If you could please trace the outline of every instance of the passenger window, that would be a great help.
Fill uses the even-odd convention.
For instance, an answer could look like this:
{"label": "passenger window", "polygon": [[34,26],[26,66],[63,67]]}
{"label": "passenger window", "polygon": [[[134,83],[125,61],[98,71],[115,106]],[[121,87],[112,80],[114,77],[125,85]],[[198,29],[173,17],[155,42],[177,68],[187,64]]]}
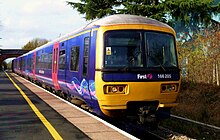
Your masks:
{"label": "passenger window", "polygon": [[52,53],[51,51],[48,55],[48,59],[47,66],[48,64],[48,69],[52,69]]}
{"label": "passenger window", "polygon": [[64,70],[65,68],[65,58],[66,54],[65,56],[65,50],[61,50],[59,53],[59,67],[58,65],[59,69]]}
{"label": "passenger window", "polygon": [[79,55],[80,49],[79,51],[79,46],[75,46],[77,47],[72,47],[71,50],[71,55],[70,70],[73,71],[78,71],[79,69]]}
{"label": "passenger window", "polygon": [[39,69],[40,67],[40,57],[38,56],[36,56],[36,68]]}
{"label": "passenger window", "polygon": [[31,57],[31,69],[34,69],[34,64],[33,57]]}
{"label": "passenger window", "polygon": [[89,37],[86,37],[84,40],[84,49],[83,64],[83,76],[87,76],[88,68],[88,61],[89,47]]}

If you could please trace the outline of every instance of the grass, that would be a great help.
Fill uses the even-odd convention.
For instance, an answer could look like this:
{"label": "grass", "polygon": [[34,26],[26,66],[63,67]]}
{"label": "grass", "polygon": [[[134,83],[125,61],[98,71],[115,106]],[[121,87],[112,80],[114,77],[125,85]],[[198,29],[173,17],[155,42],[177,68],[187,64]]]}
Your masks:
{"label": "grass", "polygon": [[[184,117],[201,122],[213,125],[220,127],[220,87],[209,84],[199,83],[187,82],[183,81],[181,85],[181,90],[179,95],[177,101],[179,105],[171,110],[172,114]],[[175,121],[174,121],[170,119],[163,121],[161,124],[162,126],[170,128],[170,129],[180,133],[185,134],[190,137],[198,139],[205,139],[207,140],[220,139],[220,132],[215,132],[212,130],[203,128],[199,126],[184,122],[175,120]]]}
{"label": "grass", "polygon": [[173,114],[189,118],[198,121],[214,125],[220,127],[220,87],[207,84],[199,83],[182,82],[182,87],[179,95],[177,101],[179,104],[178,106],[172,109],[172,114]]}

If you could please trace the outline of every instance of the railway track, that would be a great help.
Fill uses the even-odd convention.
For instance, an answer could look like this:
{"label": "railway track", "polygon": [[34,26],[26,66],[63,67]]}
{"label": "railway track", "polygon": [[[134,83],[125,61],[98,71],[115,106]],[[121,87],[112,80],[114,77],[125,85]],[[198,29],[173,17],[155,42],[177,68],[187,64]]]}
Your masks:
{"label": "railway track", "polygon": [[[175,128],[168,128],[161,126],[154,130],[152,130],[146,127],[143,127],[139,125],[133,124],[129,122],[123,122],[121,121],[120,123],[110,122],[112,124],[131,134],[140,139],[149,139],[168,140],[186,140],[205,139],[211,140],[214,139],[220,139],[220,127],[215,126],[208,124],[203,123],[185,118],[179,116],[173,115],[171,115],[170,121],[173,121],[175,124],[175,120],[181,121],[181,123],[179,124],[184,124],[189,126],[190,128],[188,129],[194,129],[193,126],[194,125],[196,125],[203,128],[201,129],[199,129],[201,136],[194,136],[183,131],[176,132],[179,130]],[[178,125],[181,127],[179,128],[184,127],[183,125]],[[206,135],[205,137],[202,133],[205,133]],[[193,124],[193,125],[190,125],[190,123]]]}
{"label": "railway track", "polygon": [[171,115],[172,118],[180,120],[185,122],[192,123],[193,123],[202,127],[209,128],[207,129],[212,129],[216,131],[220,131],[220,127],[215,126],[213,125],[207,124],[200,122],[196,121],[186,118],[174,115]]}
{"label": "railway track", "polygon": [[117,120],[105,120],[115,126],[132,135],[138,138],[139,139],[145,139],[162,140],[166,140],[173,136],[173,133],[170,132],[173,132],[166,129],[160,127],[154,130],[150,129],[149,127],[134,123],[130,122],[131,121]]}
{"label": "railway track", "polygon": [[[186,139],[188,140],[188,139],[192,138],[197,139],[204,139],[209,140],[220,139],[220,127],[219,127],[212,125],[200,122],[186,118],[174,115],[171,115],[171,118],[161,123],[161,126],[164,128],[175,131],[177,134],[174,133],[172,139],[172,135],[169,139],[175,140],[176,135],[180,135],[177,133],[183,134],[182,137],[187,134],[187,137],[191,137]],[[181,140],[183,139],[181,137]],[[183,140],[184,140],[187,138],[184,139]]]}

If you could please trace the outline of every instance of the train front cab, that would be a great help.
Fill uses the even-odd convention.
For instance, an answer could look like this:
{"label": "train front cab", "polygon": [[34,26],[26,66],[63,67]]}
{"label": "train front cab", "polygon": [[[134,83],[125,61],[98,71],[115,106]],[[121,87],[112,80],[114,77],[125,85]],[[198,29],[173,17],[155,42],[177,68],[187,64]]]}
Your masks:
{"label": "train front cab", "polygon": [[[111,26],[103,26],[99,28],[97,37],[95,82],[96,93],[101,110],[106,116],[115,117],[125,115],[137,115],[146,117],[148,115],[156,114],[156,117],[162,117],[161,114],[165,114],[169,116],[170,107],[171,108],[177,105],[176,100],[180,86],[180,77],[177,59],[175,40],[175,32],[170,28],[161,27],[150,25],[113,25]],[[169,60],[166,65],[165,59]],[[159,43],[154,46],[155,41]]]}

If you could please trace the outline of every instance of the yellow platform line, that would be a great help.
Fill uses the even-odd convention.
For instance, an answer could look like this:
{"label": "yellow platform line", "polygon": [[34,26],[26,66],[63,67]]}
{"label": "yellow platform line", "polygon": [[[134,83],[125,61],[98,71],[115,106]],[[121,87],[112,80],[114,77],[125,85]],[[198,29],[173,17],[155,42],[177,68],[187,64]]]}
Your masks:
{"label": "yellow platform line", "polygon": [[48,130],[55,140],[62,140],[62,138],[52,125],[50,123],[37,108],[27,96],[20,88],[11,78],[6,72],[5,73],[8,77],[10,80],[19,91],[23,97],[27,102],[34,112],[42,122]]}

